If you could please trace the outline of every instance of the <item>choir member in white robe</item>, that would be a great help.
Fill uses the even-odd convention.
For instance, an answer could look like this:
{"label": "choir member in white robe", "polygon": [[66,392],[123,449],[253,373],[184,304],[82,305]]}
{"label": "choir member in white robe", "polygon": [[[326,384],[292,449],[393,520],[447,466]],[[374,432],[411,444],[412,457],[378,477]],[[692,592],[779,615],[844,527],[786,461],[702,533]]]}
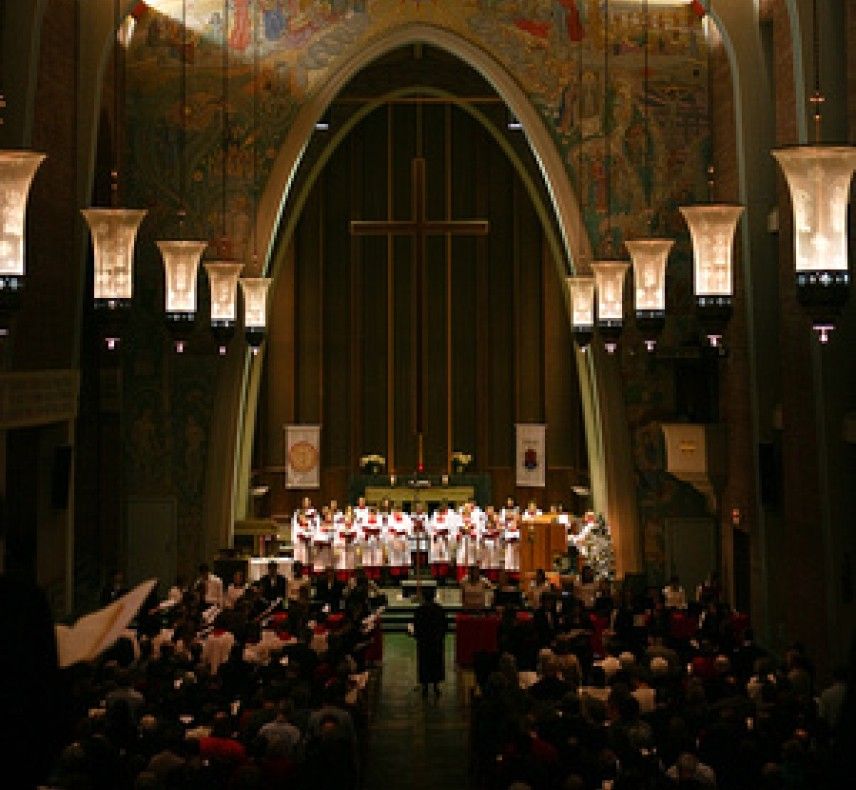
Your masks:
{"label": "choir member in white robe", "polygon": [[341,582],[348,582],[354,575],[356,568],[356,546],[358,535],[357,529],[353,523],[349,514],[339,513],[334,519],[335,530],[334,549],[336,576]]}
{"label": "choir member in white robe", "polygon": [[501,526],[493,507],[488,505],[485,512],[485,519],[480,542],[480,565],[483,573],[491,582],[495,583],[499,577],[499,573],[504,566],[504,551],[501,540],[502,536]]}
{"label": "choir member in white robe", "polygon": [[295,514],[292,524],[293,557],[295,562],[300,562],[306,568],[312,568],[311,558],[312,550],[312,543],[315,530],[314,525],[310,523],[308,519],[298,511]]}
{"label": "choir member in white robe", "polygon": [[503,536],[505,546],[504,567],[508,578],[513,581],[519,580],[520,564],[520,526],[517,518],[511,518],[506,521]]}
{"label": "choir member in white robe", "polygon": [[326,569],[333,567],[333,542],[335,535],[335,528],[331,517],[328,513],[318,526],[313,537],[313,559],[314,571],[316,575],[321,575],[325,573]]}
{"label": "choir member in white robe", "polygon": [[428,564],[430,535],[429,534],[429,517],[425,512],[422,503],[417,503],[415,511],[411,516],[411,525],[409,545],[414,570],[417,572]]}
{"label": "choir member in white robe", "polygon": [[429,548],[429,561],[432,576],[437,579],[445,579],[449,574],[451,562],[451,546],[456,536],[456,515],[449,511],[446,507],[442,506],[433,514],[428,527],[430,537]]}
{"label": "choir member in white robe", "polygon": [[359,497],[358,500],[357,505],[353,508],[354,520],[358,528],[361,528],[363,524],[367,521],[370,513],[369,509],[366,503],[365,497]]}
{"label": "choir member in white robe", "polygon": [[505,504],[500,510],[499,517],[502,524],[506,523],[508,519],[519,516],[520,510],[512,497],[508,497]]}
{"label": "choir member in white robe", "polygon": [[395,507],[387,524],[387,541],[389,574],[392,578],[399,581],[408,577],[410,560],[409,553],[409,544],[411,529],[411,521],[410,516]]}
{"label": "choir member in white robe", "polygon": [[382,538],[383,524],[376,511],[371,510],[360,531],[361,535],[360,545],[361,549],[361,563],[367,577],[371,580],[380,580],[383,564],[383,545]]}
{"label": "choir member in white robe", "polygon": [[467,577],[470,569],[479,566],[479,546],[483,528],[480,520],[473,512],[469,506],[465,506],[462,513],[458,537],[456,560],[456,570],[457,580],[460,582]]}
{"label": "choir member in white robe", "polygon": [[293,557],[295,561],[299,561],[312,572],[313,567],[312,560],[312,542],[319,523],[319,514],[312,505],[311,501],[308,497],[304,497],[299,508],[294,512],[292,520],[292,542],[294,549]]}

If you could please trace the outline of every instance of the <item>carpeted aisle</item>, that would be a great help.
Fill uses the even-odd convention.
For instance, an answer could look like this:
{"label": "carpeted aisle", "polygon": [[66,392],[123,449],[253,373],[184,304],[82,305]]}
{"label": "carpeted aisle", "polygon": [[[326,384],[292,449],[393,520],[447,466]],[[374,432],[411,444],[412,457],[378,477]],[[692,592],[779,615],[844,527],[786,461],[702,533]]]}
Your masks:
{"label": "carpeted aisle", "polygon": [[423,700],[416,678],[415,642],[406,634],[387,634],[384,638],[384,658],[378,685],[371,698],[369,727],[363,786],[367,790],[381,790],[445,788],[465,790],[469,787],[469,724],[468,711],[465,705],[466,683],[456,670],[454,663],[454,634],[446,636],[446,678],[439,701],[432,696]]}

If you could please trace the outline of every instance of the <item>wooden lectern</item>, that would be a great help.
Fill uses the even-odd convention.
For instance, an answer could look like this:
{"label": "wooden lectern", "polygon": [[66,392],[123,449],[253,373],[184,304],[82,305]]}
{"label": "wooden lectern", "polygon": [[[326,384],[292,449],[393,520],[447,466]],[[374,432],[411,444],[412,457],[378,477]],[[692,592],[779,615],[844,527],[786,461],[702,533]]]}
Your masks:
{"label": "wooden lectern", "polygon": [[527,578],[526,574],[532,573],[539,568],[549,572],[553,569],[553,560],[558,555],[564,556],[567,551],[567,539],[566,526],[557,522],[555,516],[548,514],[540,516],[536,516],[530,520],[520,520],[520,569],[522,578]]}

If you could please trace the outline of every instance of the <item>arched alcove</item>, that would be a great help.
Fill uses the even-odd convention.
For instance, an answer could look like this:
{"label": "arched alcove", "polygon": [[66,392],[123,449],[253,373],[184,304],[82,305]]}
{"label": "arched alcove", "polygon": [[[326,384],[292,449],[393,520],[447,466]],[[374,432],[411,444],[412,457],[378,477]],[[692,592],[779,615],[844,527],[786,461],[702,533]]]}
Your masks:
{"label": "arched alcove", "polygon": [[[287,216],[290,194],[310,136],[318,120],[349,80],[372,61],[400,47],[421,43],[447,51],[477,71],[490,84],[520,122],[549,194],[570,272],[583,270],[591,248],[581,220],[578,202],[561,157],[542,118],[512,75],[486,51],[450,31],[431,25],[408,22],[386,33],[336,68],[300,110],[276,158],[259,204],[256,232],[266,253],[262,264],[266,273],[276,276],[277,259],[273,252],[279,226],[293,224],[293,217]],[[619,573],[634,570],[639,566],[639,535],[629,438],[616,366],[597,349],[592,353],[576,355],[584,413],[592,493],[595,507],[605,513],[614,530]],[[233,361],[218,387],[212,446],[208,488],[210,492],[206,507],[210,546],[216,546],[229,536],[233,519],[245,514],[262,356]],[[237,428],[236,434],[228,435],[229,425]]]}

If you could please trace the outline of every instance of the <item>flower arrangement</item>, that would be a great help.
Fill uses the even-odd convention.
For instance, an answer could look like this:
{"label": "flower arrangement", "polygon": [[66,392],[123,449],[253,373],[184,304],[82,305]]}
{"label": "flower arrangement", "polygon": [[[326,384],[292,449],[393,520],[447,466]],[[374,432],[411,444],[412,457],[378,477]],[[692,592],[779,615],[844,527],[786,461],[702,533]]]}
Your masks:
{"label": "flower arrangement", "polygon": [[472,462],[472,455],[458,451],[457,451],[452,454],[451,458],[452,466],[456,471],[461,472],[467,468]]}
{"label": "flower arrangement", "polygon": [[361,457],[359,464],[362,470],[369,473],[378,474],[386,462],[384,456],[377,454],[368,454]]}

